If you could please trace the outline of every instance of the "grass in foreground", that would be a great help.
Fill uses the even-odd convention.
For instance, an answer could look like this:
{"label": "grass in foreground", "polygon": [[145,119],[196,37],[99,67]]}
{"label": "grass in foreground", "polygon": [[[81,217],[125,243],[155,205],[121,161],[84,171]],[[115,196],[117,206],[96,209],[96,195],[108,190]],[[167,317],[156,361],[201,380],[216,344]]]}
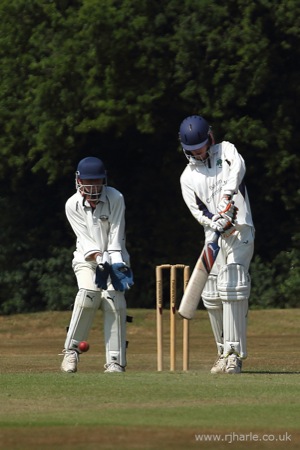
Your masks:
{"label": "grass in foreground", "polygon": [[[300,448],[299,418],[300,408],[300,382],[297,349],[300,310],[272,311],[254,311],[250,313],[249,330],[249,358],[244,365],[244,373],[239,376],[211,375],[209,371],[215,357],[215,349],[206,313],[202,310],[191,324],[190,372],[156,372],[155,311],[134,310],[128,312],[135,317],[133,324],[128,325],[129,348],[127,373],[121,374],[103,374],[102,367],[104,360],[101,314],[94,325],[90,337],[91,350],[81,357],[78,374],[60,374],[61,351],[65,335],[64,328],[69,318],[69,313],[51,313],[4,317],[0,317],[0,334],[4,343],[2,350],[0,384],[0,448],[5,450],[26,449],[151,449],[228,448],[229,442],[233,448]],[[166,338],[166,370],[168,366],[168,343]],[[178,349],[178,370],[181,364],[181,351]],[[168,336],[168,326],[166,322],[164,335]],[[180,335],[181,320],[176,327]]]}

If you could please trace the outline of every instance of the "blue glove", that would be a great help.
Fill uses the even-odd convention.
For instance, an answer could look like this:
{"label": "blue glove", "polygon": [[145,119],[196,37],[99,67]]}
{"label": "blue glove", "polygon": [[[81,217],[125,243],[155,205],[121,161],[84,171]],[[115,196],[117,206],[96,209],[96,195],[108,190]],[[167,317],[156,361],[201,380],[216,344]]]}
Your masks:
{"label": "blue glove", "polygon": [[107,281],[109,274],[110,268],[110,264],[109,266],[108,262],[103,263],[105,264],[101,264],[100,268],[99,265],[96,268],[95,281],[97,286],[102,289],[105,290],[107,290]]}
{"label": "blue glove", "polygon": [[133,275],[131,269],[123,263],[115,263],[110,266],[110,276],[114,289],[122,292],[129,289],[134,284],[133,279]]}

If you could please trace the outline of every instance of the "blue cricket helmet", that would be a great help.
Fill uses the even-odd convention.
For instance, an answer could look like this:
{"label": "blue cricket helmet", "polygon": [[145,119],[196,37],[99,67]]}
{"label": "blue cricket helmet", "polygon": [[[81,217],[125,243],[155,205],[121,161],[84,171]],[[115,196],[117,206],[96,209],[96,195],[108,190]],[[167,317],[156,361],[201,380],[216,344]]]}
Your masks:
{"label": "blue cricket helmet", "polygon": [[193,115],[188,117],[183,120],[180,126],[179,135],[179,139],[183,149],[189,151],[198,149],[202,147],[208,143],[209,137],[210,127],[207,121],[202,117],[197,115]]}
{"label": "blue cricket helmet", "polygon": [[93,157],[86,157],[79,162],[78,165],[76,173],[77,177],[83,180],[88,179],[102,179],[107,177],[105,176],[107,176],[105,167],[103,163],[99,158]]}

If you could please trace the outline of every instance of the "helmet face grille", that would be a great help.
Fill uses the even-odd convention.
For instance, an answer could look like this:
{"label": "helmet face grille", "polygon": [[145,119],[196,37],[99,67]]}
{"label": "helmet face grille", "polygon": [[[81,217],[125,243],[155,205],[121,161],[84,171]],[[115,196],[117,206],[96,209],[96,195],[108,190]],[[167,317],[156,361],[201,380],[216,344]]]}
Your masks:
{"label": "helmet face grille", "polygon": [[100,198],[100,197],[104,183],[101,180],[100,184],[95,184],[89,185],[91,184],[85,184],[77,183],[77,188],[83,197],[90,201],[97,202]]}

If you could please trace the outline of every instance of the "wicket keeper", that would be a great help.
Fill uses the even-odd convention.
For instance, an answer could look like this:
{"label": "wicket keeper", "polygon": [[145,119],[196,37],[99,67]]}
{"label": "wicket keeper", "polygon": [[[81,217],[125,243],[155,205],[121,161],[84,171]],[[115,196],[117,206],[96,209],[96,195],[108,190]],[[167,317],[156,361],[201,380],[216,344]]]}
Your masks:
{"label": "wicket keeper", "polygon": [[65,209],[67,218],[76,236],[76,245],[72,266],[77,279],[78,289],[63,351],[64,357],[61,366],[62,372],[72,373],[76,372],[81,351],[79,347],[80,342],[87,340],[93,320],[98,309],[102,309],[104,324],[104,335],[106,354],[105,373],[124,372],[126,365],[126,302],[124,292],[133,285],[133,278],[128,254],[125,244],[125,205],[123,195],[116,189],[107,185],[107,174],[103,163],[99,158],[90,156],[83,159],[79,162],[76,173],[76,193],[67,200]]}

